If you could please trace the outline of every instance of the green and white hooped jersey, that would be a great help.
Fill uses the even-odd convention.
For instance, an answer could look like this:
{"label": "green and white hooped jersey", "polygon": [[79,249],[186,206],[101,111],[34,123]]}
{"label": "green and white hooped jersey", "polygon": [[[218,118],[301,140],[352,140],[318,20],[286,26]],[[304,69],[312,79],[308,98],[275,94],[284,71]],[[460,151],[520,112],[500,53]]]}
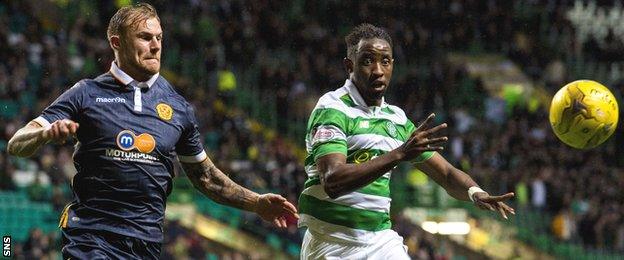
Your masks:
{"label": "green and white hooped jersey", "polygon": [[[316,158],[332,153],[341,153],[347,156],[347,163],[362,163],[395,149],[404,143],[415,129],[414,125],[406,116],[403,110],[398,107],[389,105],[382,100],[382,105],[367,107],[355,85],[347,79],[344,86],[334,91],[327,93],[320,98],[310,117],[307,128],[306,142],[307,156],[305,162],[305,169],[308,177],[299,200],[300,219],[299,227],[306,226],[315,232],[331,238],[367,245],[377,232],[391,228],[390,213],[390,190],[389,183],[391,170],[370,184],[355,191],[333,199],[328,196],[321,185],[316,165]],[[423,154],[413,162],[422,162],[432,157],[432,151]]]}

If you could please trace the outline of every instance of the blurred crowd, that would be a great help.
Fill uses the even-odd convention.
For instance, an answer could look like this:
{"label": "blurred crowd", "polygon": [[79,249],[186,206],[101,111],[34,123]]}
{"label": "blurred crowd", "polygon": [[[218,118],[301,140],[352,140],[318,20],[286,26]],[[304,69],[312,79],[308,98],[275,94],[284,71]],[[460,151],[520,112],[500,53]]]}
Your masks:
{"label": "blurred crowd", "polygon": [[[566,18],[573,1],[478,1],[464,0],[430,1],[187,1],[154,1],[164,27],[163,73],[194,106],[206,147],[212,159],[239,183],[256,190],[277,192],[295,202],[306,176],[291,143],[301,143],[303,136],[283,138],[285,130],[292,124],[304,125],[311,110],[319,96],[342,85],[346,76],[341,60],[345,55],[343,36],[355,25],[367,21],[387,28],[394,40],[395,74],[387,100],[404,108],[410,118],[417,122],[430,112],[437,112],[439,122],[447,121],[452,127],[446,156],[452,162],[471,174],[491,192],[517,191],[516,205],[520,208],[540,211],[554,218],[552,233],[560,239],[583,242],[586,246],[624,250],[624,198],[618,188],[623,186],[621,153],[624,141],[620,134],[598,149],[579,151],[566,147],[553,136],[547,121],[546,104],[537,111],[519,107],[494,120],[486,114],[500,103],[490,97],[483,87],[482,79],[470,78],[463,68],[452,66],[444,60],[448,52],[502,53],[521,66],[534,82],[553,92],[574,76],[565,63],[587,56],[603,61],[600,55],[616,44],[600,44],[590,41],[580,42],[574,35],[575,28]],[[105,28],[119,1],[0,1],[0,149],[0,190],[27,189],[34,199],[51,201],[58,210],[70,199],[69,181],[74,173],[70,146],[47,146],[36,156],[27,160],[6,156],[6,142],[18,128],[33,118],[68,87],[81,78],[94,77],[108,70],[113,55],[105,38]],[[254,101],[274,108],[278,116],[277,133],[264,131],[249,119],[250,111],[234,112],[232,99],[249,85],[261,93],[262,100]],[[300,235],[295,227],[279,234],[298,243]],[[624,92],[624,83],[611,88],[620,99]]]}
{"label": "blurred crowd", "polygon": [[[203,259],[212,260],[225,259],[229,260],[252,259],[258,259],[258,257],[241,253],[205,239],[197,233],[182,226],[176,221],[165,221],[165,240],[161,255],[161,259]],[[60,247],[61,243],[60,233],[57,232],[45,233],[39,228],[33,228],[30,231],[26,240],[22,243],[13,243],[11,247],[12,251],[13,259],[30,259],[53,260],[62,258]]]}
{"label": "blurred crowd", "polygon": [[177,221],[168,221],[165,225],[165,239],[161,255],[161,259],[181,259],[185,260],[190,259],[197,259],[218,260],[222,259],[227,260],[258,259],[260,258],[254,255],[250,255],[233,250],[214,242],[212,242],[204,238],[196,232],[193,231],[184,227]]}

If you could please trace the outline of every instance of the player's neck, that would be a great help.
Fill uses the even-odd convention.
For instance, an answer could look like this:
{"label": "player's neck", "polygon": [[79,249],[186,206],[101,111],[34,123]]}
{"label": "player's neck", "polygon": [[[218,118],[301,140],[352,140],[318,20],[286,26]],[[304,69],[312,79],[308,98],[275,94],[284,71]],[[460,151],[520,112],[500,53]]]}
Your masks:
{"label": "player's neck", "polygon": [[376,106],[380,107],[382,104],[382,98],[370,97],[366,96],[364,91],[362,91],[358,88],[356,86],[356,88],[366,105],[366,106],[370,107],[372,106]]}
{"label": "player's neck", "polygon": [[115,61],[120,70],[121,70],[133,79],[139,82],[144,82],[149,80],[152,76],[153,75],[147,75],[144,73],[140,73],[138,69],[137,68],[132,66],[128,63],[120,62],[120,60]]}
{"label": "player's neck", "polygon": [[373,106],[377,106],[379,107],[382,105],[383,101],[383,97],[378,97],[380,98],[375,97],[371,97],[367,96],[365,91],[361,90],[353,76],[352,74],[349,79],[355,87],[356,90],[362,99],[365,103],[365,105],[369,107]]}
{"label": "player's neck", "polygon": [[366,106],[368,107],[377,106],[381,106],[381,99],[369,99],[365,97],[362,97],[362,98],[364,101]]}

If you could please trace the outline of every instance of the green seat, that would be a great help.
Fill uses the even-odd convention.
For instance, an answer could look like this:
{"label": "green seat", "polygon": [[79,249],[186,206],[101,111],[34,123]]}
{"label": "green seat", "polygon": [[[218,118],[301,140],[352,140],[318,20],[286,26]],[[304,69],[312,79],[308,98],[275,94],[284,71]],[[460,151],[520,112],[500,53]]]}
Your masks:
{"label": "green seat", "polygon": [[300,255],[300,249],[301,249],[299,244],[291,243],[293,242],[288,242],[286,248],[286,252],[292,256],[296,256],[296,257]]}
{"label": "green seat", "polygon": [[551,246],[550,247],[551,240],[546,235],[542,234],[535,236],[534,237],[534,245],[540,249],[542,251],[546,252],[550,252]]}
{"label": "green seat", "polygon": [[553,253],[558,256],[564,256],[565,254],[565,246],[560,243],[555,243],[553,247]]}
{"label": "green seat", "polygon": [[55,230],[58,222],[57,213],[53,209],[51,203],[31,202],[24,192],[0,192],[0,232],[4,234],[11,234],[16,241],[23,242],[28,236],[28,234],[32,228],[39,228],[46,232],[51,232]]}
{"label": "green seat", "polygon": [[34,107],[34,106],[36,102],[36,98],[34,94],[30,92],[23,92],[20,96],[20,102],[21,106],[28,107]]}
{"label": "green seat", "polygon": [[0,118],[6,118],[11,119],[17,115],[19,110],[19,106],[16,102],[9,100],[0,100]]}
{"label": "green seat", "polygon": [[518,229],[518,238],[524,241],[529,241],[532,236],[532,234],[529,229],[522,226],[519,226]]}
{"label": "green seat", "polygon": [[282,247],[282,242],[280,238],[275,235],[275,234],[272,233],[267,235],[266,240],[267,244],[272,247],[276,249],[281,249]]}

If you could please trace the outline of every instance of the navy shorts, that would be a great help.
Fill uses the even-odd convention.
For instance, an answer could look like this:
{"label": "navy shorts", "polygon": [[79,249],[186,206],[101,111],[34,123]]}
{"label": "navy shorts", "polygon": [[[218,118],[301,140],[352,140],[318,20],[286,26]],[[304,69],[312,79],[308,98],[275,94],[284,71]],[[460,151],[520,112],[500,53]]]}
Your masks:
{"label": "navy shorts", "polygon": [[63,259],[160,259],[161,243],[151,242],[106,231],[80,229],[72,228],[61,229],[62,235],[62,251]]}

